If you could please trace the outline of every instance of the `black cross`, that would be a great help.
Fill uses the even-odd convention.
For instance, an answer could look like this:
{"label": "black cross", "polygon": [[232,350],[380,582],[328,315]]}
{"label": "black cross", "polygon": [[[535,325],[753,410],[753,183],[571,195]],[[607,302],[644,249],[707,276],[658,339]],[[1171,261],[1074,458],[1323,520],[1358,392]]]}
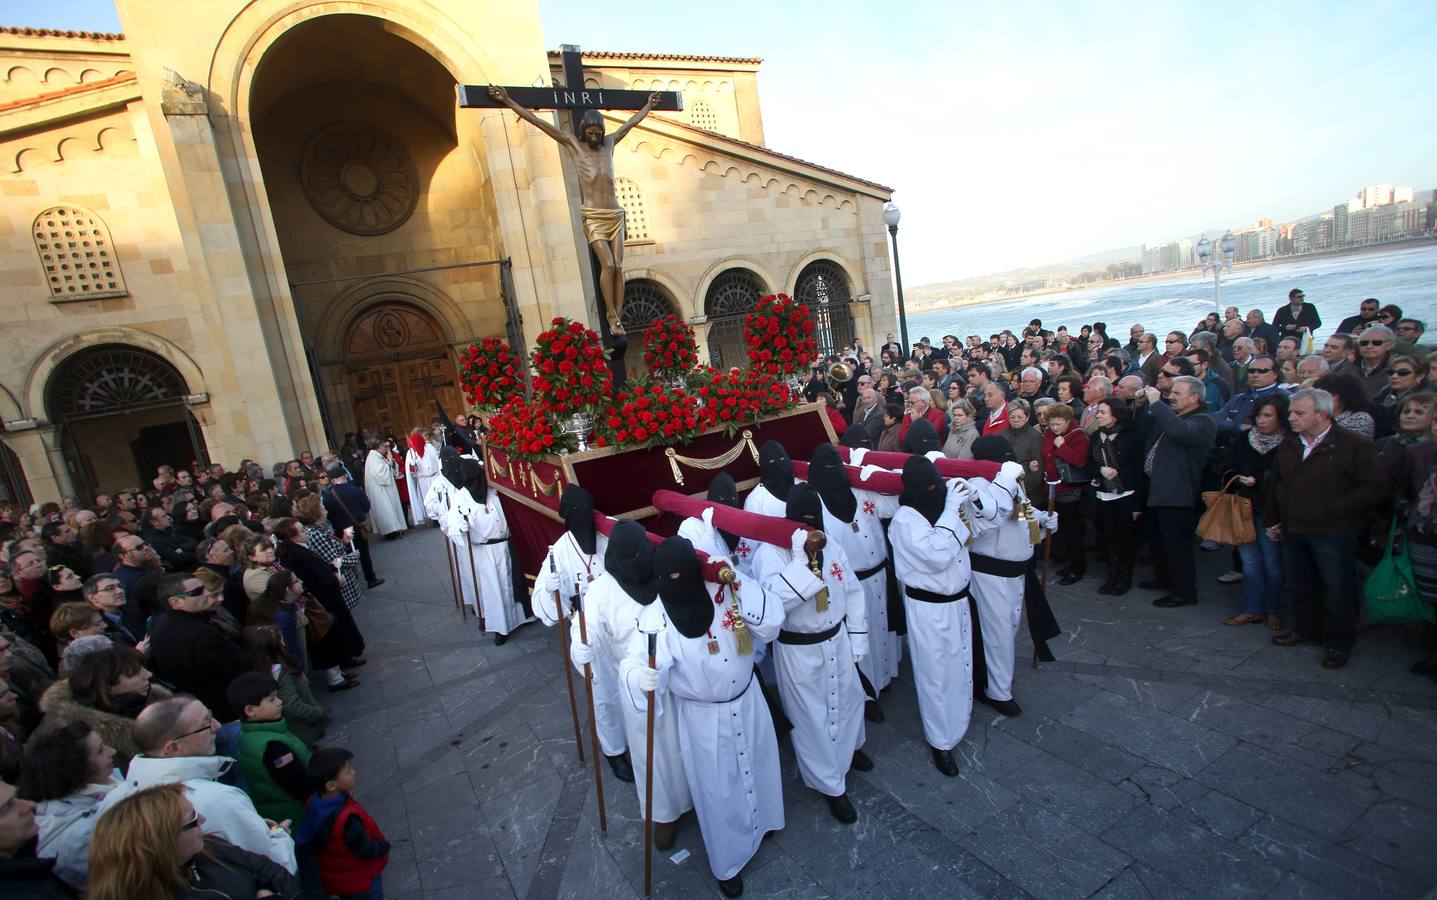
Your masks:
{"label": "black cross", "polygon": [[[571,126],[577,135],[583,113],[588,110],[638,110],[648,101],[650,91],[585,87],[580,48],[576,45],[562,45],[561,56],[565,84],[551,87],[506,87],[507,91],[516,104],[529,109],[569,109]],[[488,96],[488,85],[457,85],[460,108],[501,108],[502,104]],[[660,101],[652,109],[662,111],[679,111],[683,109],[682,96],[680,92],[660,91]]]}

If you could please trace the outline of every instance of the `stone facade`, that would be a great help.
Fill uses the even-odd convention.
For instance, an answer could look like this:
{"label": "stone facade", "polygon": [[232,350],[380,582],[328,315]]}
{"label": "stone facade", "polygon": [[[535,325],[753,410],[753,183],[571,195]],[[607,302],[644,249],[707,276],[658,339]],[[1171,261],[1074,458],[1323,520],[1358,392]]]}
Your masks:
{"label": "stone facade", "polygon": [[[365,424],[401,430],[427,416],[434,398],[455,402],[453,350],[483,336],[504,334],[528,344],[555,314],[598,322],[585,245],[571,202],[577,184],[555,144],[505,110],[457,110],[454,83],[530,84],[561,76],[558,54],[544,50],[536,2],[436,4],[422,0],[222,0],[177,6],[150,0],[118,0],[125,36],[0,29],[0,358],[0,418],[4,423],[3,491],[40,501],[139,483],[158,440],[183,424],[197,439],[171,462],[283,460]],[[621,143],[614,163],[632,225],[624,268],[639,318],[671,308],[695,323],[705,350],[732,343],[735,319],[716,317],[715,296],[744,289],[832,297],[834,342],[894,331],[895,314],[882,209],[890,189],[766,149],[756,83],[760,60],[591,52],[584,55],[586,85],[683,91],[684,111],[653,114]],[[99,353],[115,352],[125,385],[107,387]],[[97,383],[87,394],[72,383],[81,371]]]}

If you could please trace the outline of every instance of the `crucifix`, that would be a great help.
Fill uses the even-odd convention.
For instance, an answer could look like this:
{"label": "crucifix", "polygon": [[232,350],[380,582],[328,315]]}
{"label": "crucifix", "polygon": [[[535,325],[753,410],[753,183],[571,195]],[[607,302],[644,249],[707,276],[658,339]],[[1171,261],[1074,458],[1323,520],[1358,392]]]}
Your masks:
{"label": "crucifix", "polygon": [[[625,232],[625,214],[617,199],[613,167],[613,147],[652,110],[682,110],[682,95],[677,92],[653,92],[585,87],[580,50],[576,45],[563,45],[562,54],[565,86],[539,87],[457,86],[460,108],[486,108],[505,107],[561,145],[574,163],[580,191],[580,217],[587,241],[597,261],[599,293],[604,308],[605,337],[624,334],[621,322],[624,288],[622,267]],[[632,117],[608,136],[599,110],[638,110]],[[572,134],[533,114],[534,109],[568,109]]]}

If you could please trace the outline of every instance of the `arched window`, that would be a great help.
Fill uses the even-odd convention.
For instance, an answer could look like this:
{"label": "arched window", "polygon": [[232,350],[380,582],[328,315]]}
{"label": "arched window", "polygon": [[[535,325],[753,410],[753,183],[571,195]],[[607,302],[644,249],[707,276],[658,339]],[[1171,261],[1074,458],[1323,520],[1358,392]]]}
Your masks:
{"label": "arched window", "polygon": [[705,312],[710,322],[708,345],[710,361],[715,367],[722,368],[742,365],[745,358],[742,335],[745,315],[755,307],[763,292],[763,288],[757,276],[747,269],[736,268],[723,271],[710,285],[705,296]]}
{"label": "arched window", "polygon": [[626,177],[615,178],[615,189],[619,203],[625,212],[625,243],[631,243],[651,240],[643,194],[635,181]]}
{"label": "arched window", "polygon": [[621,321],[629,339],[625,360],[630,372],[637,373],[644,370],[643,357],[643,333],[654,321],[679,311],[670,292],[655,281],[639,278],[626,281]]}
{"label": "arched window", "polygon": [[65,361],[50,378],[47,384],[47,408],[55,421],[73,420],[181,403],[188,390],[183,378],[171,364],[157,355],[138,348],[119,344],[96,346],[75,354]]}
{"label": "arched window", "polygon": [[44,211],[34,220],[33,235],[52,300],[78,300],[125,295],[127,292],[107,229],[100,219],[87,211],[74,207],[56,207]]}
{"label": "arched window", "polygon": [[693,126],[711,131],[718,132],[719,128],[717,117],[711,105],[704,100],[696,100],[689,108],[689,121]]}
{"label": "arched window", "polygon": [[840,266],[829,260],[817,260],[804,267],[795,285],[795,299],[809,306],[815,326],[814,334],[821,356],[837,353],[845,346],[851,346],[853,338],[852,318],[849,308],[851,292],[846,275]]}

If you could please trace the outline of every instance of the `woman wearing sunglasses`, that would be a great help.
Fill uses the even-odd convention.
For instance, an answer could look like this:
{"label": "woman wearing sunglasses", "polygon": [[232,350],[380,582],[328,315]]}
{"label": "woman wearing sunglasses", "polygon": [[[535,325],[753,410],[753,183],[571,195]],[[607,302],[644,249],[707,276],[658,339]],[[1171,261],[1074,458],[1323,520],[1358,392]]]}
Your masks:
{"label": "woman wearing sunglasses", "polygon": [[87,897],[93,900],[128,900],[153,897],[178,898],[298,898],[303,896],[298,880],[273,861],[203,833],[204,819],[187,798],[183,784],[156,785],[128,796],[103,813],[94,827],[90,858],[91,876]]}
{"label": "woman wearing sunglasses", "polygon": [[1412,356],[1399,355],[1391,357],[1387,371],[1387,384],[1374,396],[1374,405],[1378,411],[1377,422],[1377,435],[1382,436],[1394,433],[1398,427],[1398,412],[1403,402],[1409,397],[1429,391],[1426,376],[1426,368]]}

